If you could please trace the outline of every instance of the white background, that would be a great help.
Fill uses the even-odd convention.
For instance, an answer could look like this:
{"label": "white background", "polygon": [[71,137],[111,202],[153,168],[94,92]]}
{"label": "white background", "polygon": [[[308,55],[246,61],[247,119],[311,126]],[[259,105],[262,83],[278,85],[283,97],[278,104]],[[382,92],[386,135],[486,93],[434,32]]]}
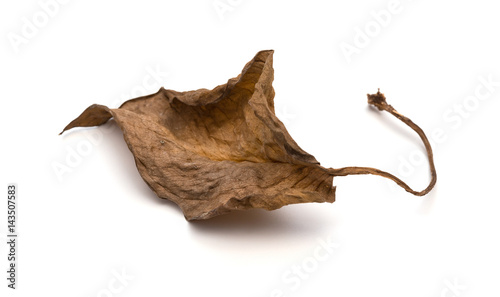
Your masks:
{"label": "white background", "polygon": [[[50,17],[38,1],[4,1],[0,4],[1,158],[0,188],[4,188],[0,218],[2,241],[6,238],[6,183],[19,183],[18,291],[9,290],[3,281],[0,296],[420,296],[499,296],[500,292],[500,198],[498,194],[500,78],[499,8],[494,1],[346,1],[143,1],[69,1],[49,7]],[[298,144],[327,167],[372,166],[394,173],[419,190],[427,185],[430,175],[419,136],[398,121],[367,106],[366,95],[380,88],[394,107],[420,125],[433,141],[438,178],[436,188],[425,197],[415,197],[378,176],[336,177],[337,197],[336,203],[292,205],[272,212],[258,210],[233,213],[206,221],[188,223],[176,205],[157,198],[140,177],[120,130],[111,122],[100,128],[81,129],[58,136],[63,127],[94,102],[115,107],[127,99],[157,91],[160,86],[180,91],[214,87],[239,74],[242,68],[259,50],[274,49],[276,112]],[[1,280],[6,279],[7,245],[0,245]],[[496,81],[489,91],[480,80]],[[357,48],[351,55],[342,51],[349,46]],[[333,241],[335,247],[326,249],[323,242]]]}

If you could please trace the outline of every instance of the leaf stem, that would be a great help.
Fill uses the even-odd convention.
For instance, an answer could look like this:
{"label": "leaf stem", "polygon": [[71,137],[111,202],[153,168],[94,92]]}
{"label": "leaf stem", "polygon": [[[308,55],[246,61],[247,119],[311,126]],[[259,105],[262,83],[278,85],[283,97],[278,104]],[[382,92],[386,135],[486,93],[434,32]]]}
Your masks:
{"label": "leaf stem", "polygon": [[399,113],[393,107],[387,103],[384,95],[379,91],[375,94],[368,94],[368,103],[375,106],[381,111],[386,111],[388,112],[403,122],[415,131],[419,135],[425,146],[429,162],[431,174],[431,180],[428,186],[423,191],[415,191],[399,178],[387,172],[377,169],[369,167],[347,167],[336,169],[332,168],[328,169],[330,173],[335,176],[343,176],[352,175],[369,174],[381,176],[392,180],[407,191],[417,196],[423,196],[430,192],[436,183],[437,178],[432,149],[427,137],[421,128],[408,118]]}

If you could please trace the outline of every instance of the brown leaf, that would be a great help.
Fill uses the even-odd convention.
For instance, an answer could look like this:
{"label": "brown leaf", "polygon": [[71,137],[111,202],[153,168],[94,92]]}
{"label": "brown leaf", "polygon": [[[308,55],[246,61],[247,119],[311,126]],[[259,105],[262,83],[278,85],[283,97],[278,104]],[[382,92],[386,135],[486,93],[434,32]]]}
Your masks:
{"label": "brown leaf", "polygon": [[75,127],[85,127],[102,125],[112,117],[123,131],[125,141],[134,156],[137,167],[143,179],[158,196],[173,201],[181,208],[187,220],[197,220],[206,219],[235,210],[258,208],[273,210],[288,204],[310,202],[334,202],[336,189],[332,185],[333,175],[362,174],[373,174],[384,175],[379,172],[361,172],[350,169],[326,169],[311,155],[302,150],[291,137],[282,123],[276,116],[274,111],[273,66],[273,50],[260,51],[243,69],[240,75],[211,90],[203,89],[185,92],[179,92],[162,88],[157,93],[127,101],[119,109],[111,109],[105,106],[94,104],[64,128],[63,132]]}

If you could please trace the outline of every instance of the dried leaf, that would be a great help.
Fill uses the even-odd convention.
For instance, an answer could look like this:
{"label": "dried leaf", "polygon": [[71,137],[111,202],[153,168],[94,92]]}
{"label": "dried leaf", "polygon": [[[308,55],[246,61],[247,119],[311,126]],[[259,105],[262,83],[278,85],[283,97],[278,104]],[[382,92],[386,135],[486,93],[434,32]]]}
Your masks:
{"label": "dried leaf", "polygon": [[[185,92],[179,92],[162,88],[157,93],[127,101],[118,110],[95,104],[86,109],[83,113],[64,128],[63,132],[75,127],[85,127],[102,125],[113,117],[122,130],[127,144],[134,156],[137,167],[143,179],[158,196],[173,201],[181,208],[187,220],[197,220],[206,219],[235,210],[258,208],[273,210],[288,204],[310,202],[334,202],[336,189],[332,185],[333,175],[362,174],[375,174],[387,177],[408,186],[387,173],[370,171],[371,168],[351,167],[340,169],[323,168],[314,157],[301,149],[290,136],[283,124],[276,116],[274,110],[273,67],[273,50],[260,51],[244,68],[239,76],[211,90],[203,89]],[[432,151],[429,157],[432,161]]]}

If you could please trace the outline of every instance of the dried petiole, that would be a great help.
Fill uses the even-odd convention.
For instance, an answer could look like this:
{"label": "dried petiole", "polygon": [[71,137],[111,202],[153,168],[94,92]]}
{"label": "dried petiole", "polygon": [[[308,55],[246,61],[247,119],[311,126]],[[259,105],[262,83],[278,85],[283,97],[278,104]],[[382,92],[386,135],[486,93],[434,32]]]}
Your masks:
{"label": "dried petiole", "polygon": [[428,186],[423,191],[416,191],[412,189],[404,182],[392,174],[374,168],[366,167],[347,167],[336,169],[330,168],[329,170],[332,175],[337,176],[341,176],[367,174],[378,175],[392,180],[407,191],[415,195],[420,196],[426,195],[435,185],[437,178],[433,157],[433,154],[431,146],[425,134],[421,128],[408,118],[402,115],[386,102],[385,96],[379,91],[375,94],[368,94],[368,103],[375,106],[381,111],[386,111],[395,116],[414,130],[421,138],[425,146],[429,162],[431,173],[431,180]]}

